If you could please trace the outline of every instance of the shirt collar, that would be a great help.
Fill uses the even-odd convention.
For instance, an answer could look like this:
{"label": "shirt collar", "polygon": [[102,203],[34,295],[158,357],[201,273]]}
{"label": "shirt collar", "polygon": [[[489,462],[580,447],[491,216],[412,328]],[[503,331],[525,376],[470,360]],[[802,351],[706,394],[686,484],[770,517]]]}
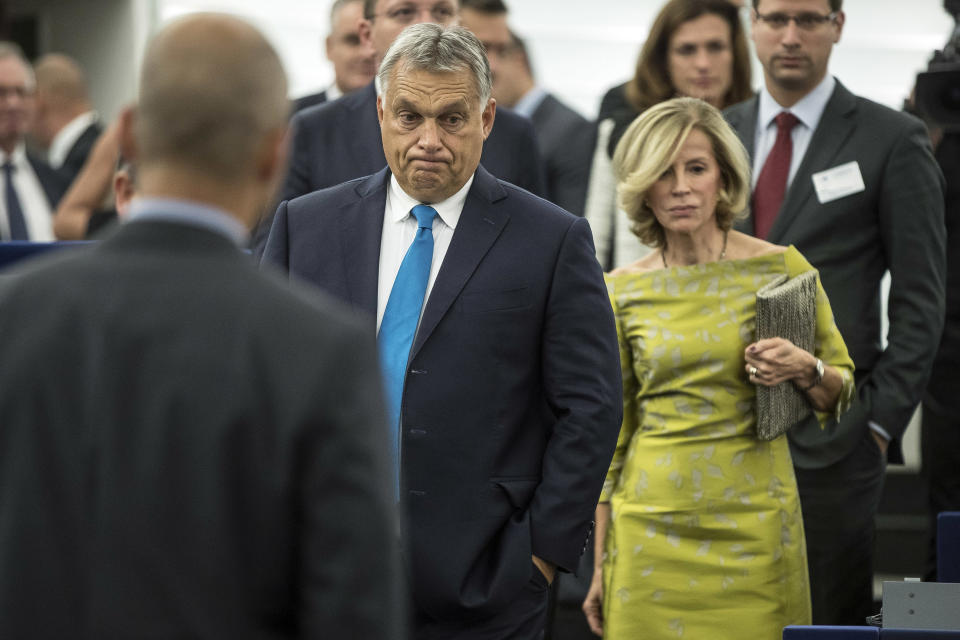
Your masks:
{"label": "shirt collar", "polygon": [[96,112],[89,111],[75,117],[56,134],[51,143],[48,152],[48,161],[55,168],[59,168],[64,162],[74,144],[82,134],[97,118]]}
{"label": "shirt collar", "polygon": [[335,100],[344,95],[335,82],[328,86],[325,91],[327,101],[331,101]]}
{"label": "shirt collar", "polygon": [[[437,212],[442,221],[451,229],[455,229],[461,215],[467,195],[474,180],[474,173],[460,190],[442,202],[430,204]],[[390,187],[390,210],[388,214],[388,220],[395,222],[401,222],[409,215],[413,207],[423,203],[409,196],[400,186],[395,176],[391,172]]]}
{"label": "shirt collar", "polygon": [[249,241],[249,232],[243,224],[232,215],[221,209],[193,201],[169,198],[151,198],[135,197],[131,204],[129,214],[124,221],[158,221],[185,224],[206,229],[224,236],[240,247],[245,247]]}
{"label": "shirt collar", "polygon": [[518,113],[532,119],[533,114],[547,96],[547,90],[536,86],[531,89],[514,105],[513,110]]}
{"label": "shirt collar", "polygon": [[0,167],[9,161],[13,166],[18,168],[22,167],[27,160],[25,143],[21,141],[14,149],[11,154],[7,155],[4,151],[0,150]]}
{"label": "shirt collar", "polygon": [[836,80],[832,75],[826,74],[823,80],[812,90],[791,107],[785,108],[777,103],[765,86],[761,89],[758,121],[765,129],[771,125],[778,114],[783,111],[788,111],[797,117],[804,126],[811,130],[815,130],[836,85]]}

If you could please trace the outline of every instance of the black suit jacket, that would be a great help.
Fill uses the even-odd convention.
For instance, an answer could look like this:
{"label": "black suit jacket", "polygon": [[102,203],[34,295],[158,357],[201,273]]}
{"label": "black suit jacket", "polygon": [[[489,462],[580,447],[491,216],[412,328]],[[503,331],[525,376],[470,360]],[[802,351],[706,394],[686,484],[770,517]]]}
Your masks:
{"label": "black suit jacket", "polygon": [[204,638],[239,639],[397,637],[395,522],[373,342],[337,304],[307,292],[292,293],[279,277],[262,271],[222,236],[195,227],[159,222],[131,222],[94,248],[76,249],[0,282],[0,333],[18,338],[0,343],[0,637],[37,639]]}
{"label": "black suit jacket", "polygon": [[326,89],[319,92],[303,96],[294,100],[292,110],[293,114],[303,110],[309,107],[323,104],[328,101]]}
{"label": "black suit jacket", "polygon": [[50,206],[54,210],[70,185],[69,179],[63,174],[54,169],[43,160],[28,152],[27,159],[36,174]]}
{"label": "black suit jacket", "polygon": [[69,151],[63,163],[59,168],[60,173],[64,175],[68,183],[72,183],[81,170],[95,143],[103,131],[102,125],[98,122],[94,122],[89,125],[77,139]]}
{"label": "black suit jacket", "polygon": [[[925,128],[919,120],[854,95],[838,82],[789,189],[767,240],[776,244],[794,244],[817,269],[832,306],[838,326],[856,366],[858,401],[838,422],[822,431],[813,418],[788,432],[795,464],[809,469],[828,465],[852,450],[872,419],[894,437],[889,450],[891,462],[902,462],[899,441],[925,388],[943,324],[944,305],[945,243],[943,179],[933,157]],[[858,163],[866,189],[821,205],[813,187],[812,174],[854,161]],[[724,112],[749,153],[753,153],[759,100],[755,97]],[[888,269],[892,277],[888,310],[890,321],[887,348],[881,346],[881,278]],[[751,216],[738,224],[739,229],[752,234],[753,222]]]}
{"label": "black suit jacket", "polygon": [[[386,165],[376,107],[376,91],[373,82],[366,87],[325,104],[309,108],[295,115],[292,121],[293,134],[290,166],[281,193],[281,200],[287,200],[379,171]],[[544,169],[537,149],[535,132],[529,120],[506,109],[498,109],[492,131],[482,147],[481,164],[498,177],[539,195],[544,195]],[[259,253],[266,240],[271,218],[267,218],[259,227],[254,238],[255,251]]]}
{"label": "black suit jacket", "polygon": [[[601,487],[616,441],[622,414],[619,356],[614,320],[587,222],[493,176],[479,167],[447,253],[425,307],[411,353],[402,402],[400,495],[405,522],[403,538],[415,602],[434,618],[461,621],[494,614],[515,598],[531,576],[531,553],[573,571],[584,548]],[[380,246],[389,175],[386,168],[377,174],[283,203],[277,213],[263,260],[287,268],[293,277],[308,281],[369,314],[368,333],[375,334]]]}
{"label": "black suit jacket", "polygon": [[575,215],[582,216],[584,208],[595,139],[595,132],[591,123],[548,93],[531,116],[538,142],[540,153],[546,164],[546,198]]}

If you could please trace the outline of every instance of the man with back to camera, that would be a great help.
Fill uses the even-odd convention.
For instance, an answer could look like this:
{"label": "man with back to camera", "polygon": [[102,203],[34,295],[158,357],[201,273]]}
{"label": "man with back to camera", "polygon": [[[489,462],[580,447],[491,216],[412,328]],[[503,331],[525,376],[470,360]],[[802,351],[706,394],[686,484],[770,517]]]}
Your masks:
{"label": "man with back to camera", "polygon": [[362,88],[371,82],[375,74],[376,69],[373,51],[361,43],[359,33],[359,23],[363,16],[363,0],[334,0],[330,10],[330,31],[325,40],[325,53],[334,70],[334,82],[325,90],[299,98],[294,103],[294,112],[299,111],[311,106],[322,104]]}
{"label": "man with back to camera", "polygon": [[532,121],[537,138],[538,147],[546,167],[546,198],[570,212],[582,216],[584,207],[594,144],[593,126],[582,116],[535,83],[531,61],[526,45],[507,25],[507,6],[500,0],[462,0],[461,25],[473,32],[485,46],[493,77],[493,96],[499,106],[506,106],[527,117]]}
{"label": "man with back to camera", "polygon": [[[290,167],[281,192],[281,200],[286,200],[376,172],[385,166],[376,109],[377,91],[373,82],[366,87],[337,101],[298,113],[292,121],[293,135]],[[505,110],[500,110],[495,131],[484,146],[481,163],[495,176],[539,195],[544,194],[544,169],[537,151],[535,135],[531,123],[527,119]],[[360,40],[373,49],[377,66],[395,38],[409,25],[427,22],[448,26],[458,23],[459,0],[364,0],[364,18],[360,23]],[[267,216],[260,224],[254,238],[254,251],[260,253],[269,231],[272,216]]]}
{"label": "man with back to camera", "polygon": [[293,290],[275,274],[260,272],[243,251],[249,228],[269,199],[282,171],[288,106],[285,74],[276,52],[254,28],[236,18],[200,13],[169,24],[151,41],[144,58],[137,111],[124,114],[121,137],[138,168],[138,193],[125,224],[98,244],[26,266],[0,283],[0,332],[18,339],[0,341],[0,634],[5,638],[192,638],[242,640],[290,638],[401,638],[396,529],[374,342],[341,305],[312,291]]}
{"label": "man with back to camera", "polygon": [[19,47],[15,43],[0,41],[0,182],[3,192],[0,202],[0,241],[53,241],[52,212],[68,187],[68,181],[45,162],[26,150],[25,139],[33,107],[35,80],[32,69]]}
{"label": "man with back to camera", "polygon": [[89,100],[85,75],[78,63],[66,55],[53,53],[43,56],[37,60],[34,68],[36,79],[35,115],[32,134],[39,144],[46,149],[48,162],[72,183],[83,166],[103,128]]}
{"label": "man with back to camera", "polygon": [[495,117],[489,66],[481,44],[468,30],[423,23],[406,29],[389,50],[377,74],[383,91],[377,103],[387,167],[375,174],[280,204],[263,258],[369,313],[368,331],[377,333],[386,383],[393,452],[398,462],[397,494],[401,511],[402,541],[410,582],[414,638],[541,638],[546,615],[547,588],[556,568],[572,571],[583,551],[599,492],[617,438],[622,411],[618,346],[612,313],[586,221],[493,176],[477,163]]}
{"label": "man with back to camera", "polygon": [[[842,419],[823,430],[810,418],[788,431],[803,510],[815,624],[859,625],[873,612],[872,590],[875,517],[881,494],[886,461],[903,462],[900,440],[925,387],[939,339],[944,310],[945,242],[943,180],[935,163],[923,125],[918,120],[854,95],[826,71],[830,53],[840,38],[845,19],[840,0],[755,0],[752,15],[752,34],[766,83],[757,97],[727,109],[726,116],[753,157],[754,187],[751,215],[738,227],[775,243],[795,245],[818,270],[856,368],[858,401]],[[880,280],[887,269],[891,275],[888,346],[881,349]]]}

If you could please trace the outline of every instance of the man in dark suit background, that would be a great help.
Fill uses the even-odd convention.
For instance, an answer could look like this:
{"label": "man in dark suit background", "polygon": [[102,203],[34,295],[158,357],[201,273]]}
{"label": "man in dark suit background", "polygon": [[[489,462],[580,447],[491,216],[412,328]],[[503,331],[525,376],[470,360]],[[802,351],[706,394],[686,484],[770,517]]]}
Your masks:
{"label": "man in dark suit background", "polygon": [[47,54],[36,61],[34,68],[36,80],[35,116],[31,134],[47,152],[47,162],[72,182],[79,173],[103,128],[89,100],[85,75],[82,69],[76,61],[62,54]]}
{"label": "man in dark suit background", "polygon": [[575,215],[582,216],[585,202],[594,142],[593,127],[586,119],[535,83],[531,61],[525,42],[509,29],[507,23],[508,9],[502,0],[463,0],[461,11],[461,24],[472,31],[485,46],[493,77],[493,95],[499,106],[506,106],[531,119],[537,137],[538,147],[546,167],[546,198]]}
{"label": "man in dark suit background", "polygon": [[10,42],[0,42],[0,183],[2,187],[0,202],[0,240],[53,241],[52,212],[66,190],[68,182],[41,159],[36,157],[26,149],[25,136],[31,121],[35,88],[33,70],[17,45]]}
{"label": "man in dark suit background", "polygon": [[400,638],[395,516],[374,344],[350,312],[314,291],[292,291],[278,275],[259,271],[240,247],[282,173],[288,105],[284,71],[274,50],[254,28],[234,18],[205,14],[176,21],[159,32],[145,54],[137,114],[125,113],[121,134],[139,169],[138,192],[126,224],[100,243],[27,266],[0,281],[0,332],[0,346],[0,637],[41,639],[170,638]]}
{"label": "man in dark suit background", "polygon": [[[289,172],[281,190],[281,200],[286,200],[376,172],[386,166],[377,118],[375,82],[338,101],[303,110],[294,117],[292,125],[294,131]],[[497,124],[484,147],[481,162],[492,174],[539,195],[544,193],[544,175],[532,126],[528,120],[506,110],[498,112]],[[364,19],[360,24],[360,39],[373,49],[378,66],[394,40],[407,25],[428,22],[447,25],[457,24],[459,7],[457,0],[364,0]],[[267,216],[255,235],[253,248],[259,253],[266,240],[272,216]]]}
{"label": "man in dark suit background", "polygon": [[[819,271],[841,332],[856,366],[858,401],[842,419],[822,430],[812,418],[788,431],[801,498],[808,552],[814,624],[860,625],[872,611],[874,520],[881,493],[886,460],[902,462],[900,440],[925,388],[939,340],[944,310],[944,183],[933,157],[925,129],[916,119],[854,95],[826,72],[833,44],[839,40],[845,19],[840,0],[757,0],[752,11],[753,38],[766,82],[758,97],[730,108],[725,114],[753,158],[755,183],[751,215],[739,227],[777,244],[794,244]],[[881,278],[888,269],[891,276],[888,345],[881,348]]]}
{"label": "man in dark suit background", "polygon": [[372,82],[376,69],[373,51],[359,40],[359,23],[363,16],[363,0],[334,0],[330,10],[330,31],[325,40],[325,53],[333,68],[335,81],[325,90],[304,96],[294,101],[294,112],[330,101],[362,88]]}
{"label": "man in dark suit background", "polygon": [[399,472],[397,488],[402,515],[402,538],[413,603],[412,624],[416,638],[539,638],[544,628],[547,586],[556,569],[575,569],[591,528],[591,517],[619,430],[622,405],[615,325],[587,222],[492,175],[478,162],[495,117],[489,68],[481,43],[466,29],[424,24],[409,27],[392,46],[377,75],[384,92],[376,102],[388,167],[372,175],[280,204],[263,259],[287,268],[293,278],[307,280],[369,314],[368,331],[377,331]]}

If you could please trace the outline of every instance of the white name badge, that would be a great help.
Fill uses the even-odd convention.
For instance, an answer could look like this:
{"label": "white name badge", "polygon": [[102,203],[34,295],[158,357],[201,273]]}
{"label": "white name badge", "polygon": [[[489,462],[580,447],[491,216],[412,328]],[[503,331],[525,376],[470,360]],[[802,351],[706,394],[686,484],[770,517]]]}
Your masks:
{"label": "white name badge", "polygon": [[825,204],[843,197],[864,191],[865,187],[857,160],[816,173],[811,176],[819,202]]}

